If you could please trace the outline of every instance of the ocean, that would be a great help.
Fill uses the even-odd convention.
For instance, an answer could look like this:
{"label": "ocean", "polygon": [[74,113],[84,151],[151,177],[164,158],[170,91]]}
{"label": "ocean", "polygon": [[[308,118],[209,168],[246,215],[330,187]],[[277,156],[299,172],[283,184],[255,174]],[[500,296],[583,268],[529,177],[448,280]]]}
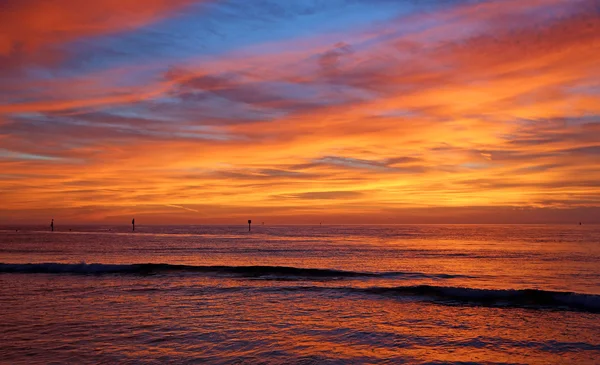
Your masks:
{"label": "ocean", "polygon": [[129,226],[61,226],[57,223],[55,233],[44,227],[0,227],[0,364],[465,364],[600,364],[600,225],[503,225],[255,226],[249,234],[247,226],[137,226],[134,233]]}

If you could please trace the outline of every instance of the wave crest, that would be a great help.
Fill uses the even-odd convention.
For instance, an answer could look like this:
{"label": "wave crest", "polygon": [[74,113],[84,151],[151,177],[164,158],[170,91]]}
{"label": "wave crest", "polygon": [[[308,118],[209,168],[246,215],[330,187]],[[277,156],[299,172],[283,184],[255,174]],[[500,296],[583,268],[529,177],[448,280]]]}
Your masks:
{"label": "wave crest", "polygon": [[[209,275],[229,275],[254,278],[261,278],[281,280],[292,279],[336,279],[351,278],[446,279],[466,276],[447,274],[430,274],[410,272],[390,272],[376,273],[310,268],[303,268],[280,266],[204,266],[161,264],[87,264],[83,262],[78,264],[50,263],[11,264],[0,263],[0,273],[93,275],[114,274],[147,275],[177,273],[201,273]],[[300,290],[309,291],[336,290],[367,295],[382,295],[402,299],[453,305],[466,305],[504,307],[518,307],[540,309],[571,310],[600,313],[600,295],[530,289],[481,289],[465,287],[426,285],[359,288],[353,287],[309,286],[296,286],[289,288],[274,288],[278,290]]]}
{"label": "wave crest", "polygon": [[463,287],[453,287],[426,285],[417,285],[386,288],[381,287],[361,289],[352,289],[363,293],[413,298],[445,304],[474,305],[500,307],[517,307],[541,309],[573,310],[600,313],[600,295],[532,289],[482,289]]}
{"label": "wave crest", "polygon": [[347,271],[331,269],[303,268],[280,266],[203,266],[147,263],[141,264],[86,264],[44,263],[10,264],[0,263],[0,273],[24,273],[33,274],[37,273],[50,274],[133,274],[144,275],[174,273],[194,273],[217,274],[226,274],[250,277],[309,278],[339,278],[382,277],[412,279],[426,278],[439,279],[446,279],[462,277],[467,277],[462,275],[442,274],[430,274],[410,272],[388,272],[378,273]]}

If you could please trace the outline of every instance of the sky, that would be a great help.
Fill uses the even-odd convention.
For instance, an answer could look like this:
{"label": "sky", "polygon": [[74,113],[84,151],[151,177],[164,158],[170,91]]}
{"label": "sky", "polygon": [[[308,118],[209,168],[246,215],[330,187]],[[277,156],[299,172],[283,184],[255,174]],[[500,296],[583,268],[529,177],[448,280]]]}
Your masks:
{"label": "sky", "polygon": [[172,0],[0,0],[0,223],[93,223],[129,223],[133,216],[138,224],[233,224],[251,219],[269,224],[368,223],[549,223],[600,222],[600,1],[596,0]]}

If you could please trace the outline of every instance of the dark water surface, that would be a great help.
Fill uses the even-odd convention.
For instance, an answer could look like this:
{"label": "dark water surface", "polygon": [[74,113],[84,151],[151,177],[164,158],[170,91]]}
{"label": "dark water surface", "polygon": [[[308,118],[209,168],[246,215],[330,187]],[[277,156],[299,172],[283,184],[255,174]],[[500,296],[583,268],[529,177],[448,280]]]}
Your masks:
{"label": "dark water surface", "polygon": [[129,227],[70,227],[51,233],[36,227],[3,227],[0,231],[0,362],[7,364],[87,363],[342,364],[444,364],[600,364],[600,226],[425,225],[421,226],[258,226],[249,234],[244,226],[136,226],[136,233],[129,232]]}

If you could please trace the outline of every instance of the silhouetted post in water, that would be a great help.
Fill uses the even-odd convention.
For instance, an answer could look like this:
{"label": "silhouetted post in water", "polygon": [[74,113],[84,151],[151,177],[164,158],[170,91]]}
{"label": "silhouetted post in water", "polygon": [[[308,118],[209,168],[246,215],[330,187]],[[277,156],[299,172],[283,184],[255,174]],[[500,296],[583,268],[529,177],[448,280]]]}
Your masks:
{"label": "silhouetted post in water", "polygon": [[54,219],[52,219],[50,226],[52,233],[54,230]]}
{"label": "silhouetted post in water", "polygon": [[248,220],[249,229],[249,233],[251,230],[251,225],[252,221],[250,220]]}
{"label": "silhouetted post in water", "polygon": [[135,219],[132,219],[132,231],[135,231]]}
{"label": "silhouetted post in water", "polygon": [[582,225],[581,221],[580,223],[579,221],[579,225]]}

